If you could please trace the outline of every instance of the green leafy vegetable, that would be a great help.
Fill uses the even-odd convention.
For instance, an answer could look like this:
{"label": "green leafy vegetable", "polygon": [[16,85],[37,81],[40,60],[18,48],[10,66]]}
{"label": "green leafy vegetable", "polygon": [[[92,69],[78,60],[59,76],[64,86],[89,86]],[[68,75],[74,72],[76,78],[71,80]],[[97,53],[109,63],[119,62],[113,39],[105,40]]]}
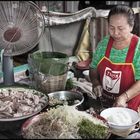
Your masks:
{"label": "green leafy vegetable", "polygon": [[78,133],[81,137],[83,139],[92,139],[90,138],[98,139],[105,138],[105,135],[106,137],[108,133],[107,132],[107,128],[104,126],[97,124],[95,124],[91,121],[87,119],[81,119],[83,120],[79,122],[78,125],[79,128]]}
{"label": "green leafy vegetable", "polygon": [[74,87],[72,79],[71,78],[67,80],[66,85],[66,90],[70,90]]}

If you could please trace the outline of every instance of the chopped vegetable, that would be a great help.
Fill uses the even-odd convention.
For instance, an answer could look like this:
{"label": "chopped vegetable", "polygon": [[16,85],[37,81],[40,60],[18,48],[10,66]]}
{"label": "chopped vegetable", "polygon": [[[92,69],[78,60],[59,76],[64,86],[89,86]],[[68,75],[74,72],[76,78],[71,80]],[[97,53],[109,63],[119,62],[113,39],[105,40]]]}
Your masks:
{"label": "chopped vegetable", "polygon": [[79,130],[78,131],[79,135],[84,139],[89,139],[94,138],[98,139],[105,138],[105,137],[107,134],[107,129],[106,127],[99,124],[95,124],[91,121],[87,119],[82,119],[82,121],[78,123]]}

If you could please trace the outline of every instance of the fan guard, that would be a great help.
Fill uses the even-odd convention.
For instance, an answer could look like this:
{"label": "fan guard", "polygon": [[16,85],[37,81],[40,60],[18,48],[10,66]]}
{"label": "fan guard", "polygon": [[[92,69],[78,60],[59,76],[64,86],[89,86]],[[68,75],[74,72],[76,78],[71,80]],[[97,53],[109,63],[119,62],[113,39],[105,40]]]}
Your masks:
{"label": "fan guard", "polygon": [[22,54],[27,52],[34,48],[35,46],[38,42],[44,29],[44,17],[38,6],[33,3],[34,2],[26,1],[0,1],[0,47],[6,50],[4,54],[7,56],[13,56]]}
{"label": "fan guard", "polygon": [[4,83],[9,84],[13,84],[13,79],[14,75],[13,68],[13,60],[12,56],[23,54],[29,51],[35,47],[39,41],[40,38],[43,33],[45,25],[44,17],[43,14],[37,5],[30,1],[0,1],[0,49],[4,49],[2,67],[3,65],[3,69]]}

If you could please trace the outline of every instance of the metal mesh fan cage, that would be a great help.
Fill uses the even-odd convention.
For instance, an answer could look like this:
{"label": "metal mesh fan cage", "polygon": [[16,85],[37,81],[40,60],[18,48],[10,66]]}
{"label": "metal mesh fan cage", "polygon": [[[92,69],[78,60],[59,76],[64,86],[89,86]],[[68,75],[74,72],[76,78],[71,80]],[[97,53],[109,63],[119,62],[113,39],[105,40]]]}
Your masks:
{"label": "metal mesh fan cage", "polygon": [[4,49],[4,55],[9,56],[14,56],[19,55],[25,53],[29,51],[35,47],[39,41],[40,38],[43,33],[44,29],[44,22],[45,24],[43,13],[42,13],[37,5],[30,1],[0,1],[0,48],[3,49]]}

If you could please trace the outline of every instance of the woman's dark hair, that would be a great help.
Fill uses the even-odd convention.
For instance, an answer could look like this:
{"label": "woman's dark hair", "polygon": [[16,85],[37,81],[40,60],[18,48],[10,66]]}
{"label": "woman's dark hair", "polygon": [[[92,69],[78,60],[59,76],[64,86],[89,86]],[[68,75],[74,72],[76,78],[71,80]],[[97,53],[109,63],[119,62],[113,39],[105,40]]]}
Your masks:
{"label": "woman's dark hair", "polygon": [[130,26],[134,26],[135,16],[133,9],[128,6],[124,5],[118,5],[114,7],[110,10],[108,17],[108,23],[110,19],[110,18],[112,15],[116,15],[120,14],[125,16],[127,19],[128,23]]}

